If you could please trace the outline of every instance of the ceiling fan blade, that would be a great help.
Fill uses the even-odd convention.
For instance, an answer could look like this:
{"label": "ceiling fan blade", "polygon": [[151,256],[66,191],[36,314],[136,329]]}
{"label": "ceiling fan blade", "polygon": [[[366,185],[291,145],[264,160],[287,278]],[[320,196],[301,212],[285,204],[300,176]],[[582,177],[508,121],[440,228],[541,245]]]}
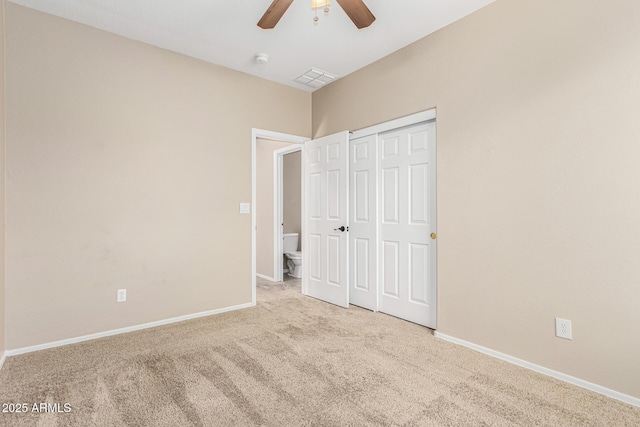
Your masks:
{"label": "ceiling fan blade", "polygon": [[275,26],[287,10],[293,1],[294,0],[273,0],[273,1],[260,20],[257,25],[263,29],[271,29],[275,27]]}
{"label": "ceiling fan blade", "polygon": [[337,2],[343,9],[356,26],[359,29],[366,28],[374,22],[376,18],[364,3],[363,0],[337,0]]}

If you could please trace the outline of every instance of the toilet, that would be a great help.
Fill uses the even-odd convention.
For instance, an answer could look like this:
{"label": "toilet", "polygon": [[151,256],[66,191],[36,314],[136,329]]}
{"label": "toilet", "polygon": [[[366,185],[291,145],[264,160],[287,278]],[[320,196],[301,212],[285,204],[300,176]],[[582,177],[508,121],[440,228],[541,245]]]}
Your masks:
{"label": "toilet", "polygon": [[302,278],[302,255],[301,251],[297,251],[299,239],[299,233],[287,233],[283,235],[283,250],[284,254],[287,258],[287,264],[289,271],[289,276],[297,278]]}

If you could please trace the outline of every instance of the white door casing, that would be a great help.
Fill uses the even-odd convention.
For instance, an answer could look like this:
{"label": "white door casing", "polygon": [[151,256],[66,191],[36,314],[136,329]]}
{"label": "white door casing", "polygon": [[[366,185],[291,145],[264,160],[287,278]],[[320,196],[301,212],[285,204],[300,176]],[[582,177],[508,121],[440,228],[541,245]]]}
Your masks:
{"label": "white door casing", "polygon": [[380,253],[379,290],[380,311],[435,329],[436,325],[436,245],[430,234],[436,232],[436,212],[435,208],[436,172],[435,122],[431,121],[379,134]]}
{"label": "white door casing", "polygon": [[348,181],[348,151],[349,133],[345,131],[306,142],[303,150],[304,164],[305,207],[304,212],[305,231],[303,241],[303,289],[307,295],[344,307],[349,306],[348,265],[348,214],[349,204]]}
{"label": "white door casing", "polygon": [[377,269],[378,263],[377,202],[378,198],[377,173],[377,134],[371,135],[351,140],[349,145],[350,149],[349,164],[350,198],[349,245],[350,249],[349,288],[350,303],[376,312],[378,308],[378,278]]}

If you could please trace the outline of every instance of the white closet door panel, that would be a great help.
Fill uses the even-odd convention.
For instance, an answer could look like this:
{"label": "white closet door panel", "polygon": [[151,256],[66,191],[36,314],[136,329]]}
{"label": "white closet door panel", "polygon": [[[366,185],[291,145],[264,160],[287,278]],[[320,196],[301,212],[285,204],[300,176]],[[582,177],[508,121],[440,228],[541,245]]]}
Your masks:
{"label": "white closet door panel", "polygon": [[376,204],[377,196],[377,168],[376,164],[377,142],[376,135],[350,140],[350,219],[349,223],[350,253],[350,303],[372,310],[377,311],[377,208]]}
{"label": "white closet door panel", "polygon": [[382,169],[382,193],[381,197],[382,203],[382,224],[399,224],[399,213],[400,209],[399,204],[400,180],[399,167],[395,166]]}
{"label": "white closet door panel", "polygon": [[381,155],[380,161],[381,213],[380,233],[381,245],[381,277],[383,281],[380,291],[380,311],[435,329],[436,309],[436,284],[435,280],[436,246],[430,235],[435,229],[435,121],[394,130],[379,135]]}
{"label": "white closet door panel", "polygon": [[353,193],[354,201],[353,222],[364,223],[368,223],[370,220],[369,197],[370,198],[369,192],[371,187],[370,182],[371,178],[368,170],[363,170],[353,172]]}
{"label": "white closet door panel", "polygon": [[399,297],[400,261],[400,242],[395,241],[382,240],[382,273],[381,275],[383,280],[382,291],[382,295],[386,297],[392,297],[391,301],[393,301]]}
{"label": "white closet door panel", "polygon": [[428,306],[429,303],[427,291],[428,287],[429,255],[429,246],[420,244],[411,243],[409,246],[409,301]]}
{"label": "white closet door panel", "polygon": [[370,276],[369,272],[371,265],[369,257],[370,251],[370,247],[371,241],[367,238],[354,238],[354,247],[352,248],[353,264],[352,270],[354,275],[353,280],[354,291],[361,290],[367,292],[370,288]]}
{"label": "white closet door panel", "polygon": [[425,225],[429,224],[428,198],[428,191],[425,190],[428,188],[428,164],[423,164],[409,165],[409,224],[414,225]]}

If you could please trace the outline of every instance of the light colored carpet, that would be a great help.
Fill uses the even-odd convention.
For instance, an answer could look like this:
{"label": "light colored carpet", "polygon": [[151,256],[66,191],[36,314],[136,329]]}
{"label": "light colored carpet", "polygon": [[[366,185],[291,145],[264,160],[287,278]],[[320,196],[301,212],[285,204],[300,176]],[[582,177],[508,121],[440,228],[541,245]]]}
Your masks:
{"label": "light colored carpet", "polygon": [[0,403],[71,403],[70,413],[0,414],[0,424],[7,426],[253,426],[355,426],[362,425],[407,426],[513,426],[640,426],[640,409],[604,397],[434,338],[430,330],[395,318],[353,307],[347,310],[300,295],[297,281],[270,285],[262,281],[258,291],[258,307],[9,358],[0,374]]}

